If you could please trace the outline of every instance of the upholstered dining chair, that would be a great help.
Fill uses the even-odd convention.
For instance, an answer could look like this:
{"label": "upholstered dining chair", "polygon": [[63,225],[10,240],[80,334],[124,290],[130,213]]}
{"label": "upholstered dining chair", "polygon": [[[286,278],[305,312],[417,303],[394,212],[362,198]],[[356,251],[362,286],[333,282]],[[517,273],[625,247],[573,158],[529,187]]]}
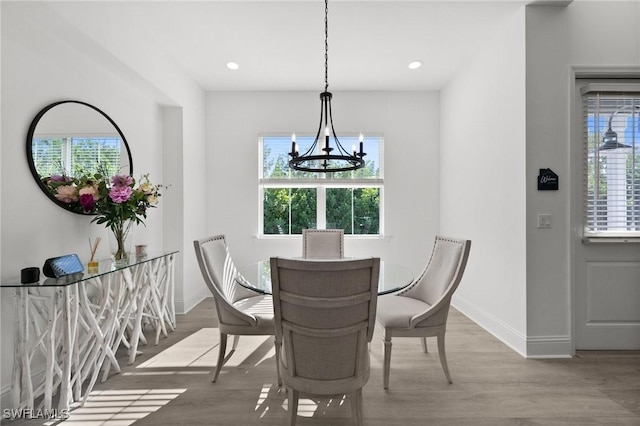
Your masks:
{"label": "upholstered dining chair", "polygon": [[297,414],[299,393],[320,397],[327,397],[350,394],[352,413],[357,425],[362,425],[362,388],[368,380],[370,373],[368,344],[371,340],[374,330],[380,258],[349,260],[311,260],[270,258],[275,318],[276,348],[279,354],[281,379],[287,389],[290,426],[295,425]]}
{"label": "upholstered dining chair", "polygon": [[[236,282],[236,277],[238,273],[228,249],[224,235],[218,235],[194,241],[195,252],[202,275],[206,284],[213,295],[217,314],[220,340],[217,364],[212,381],[216,383],[222,367],[236,350],[240,335],[274,335],[273,306],[271,295],[263,295],[243,287]],[[226,358],[227,336],[232,334],[234,338],[232,349]],[[281,383],[278,374],[278,383]]]}
{"label": "upholstered dining chair", "polygon": [[340,259],[344,257],[344,229],[303,229],[302,235],[303,239],[303,258],[308,259]]}
{"label": "upholstered dining chair", "polygon": [[377,314],[377,322],[384,330],[383,339],[384,347],[383,382],[384,389],[388,389],[389,381],[392,341],[392,337],[421,337],[423,351],[427,353],[427,344],[426,337],[437,337],[438,352],[441,365],[448,382],[452,383],[445,352],[445,332],[451,298],[462,278],[468,259],[471,241],[440,236],[436,236],[431,256],[424,270],[418,279],[407,288],[396,294],[381,296],[378,301]]}

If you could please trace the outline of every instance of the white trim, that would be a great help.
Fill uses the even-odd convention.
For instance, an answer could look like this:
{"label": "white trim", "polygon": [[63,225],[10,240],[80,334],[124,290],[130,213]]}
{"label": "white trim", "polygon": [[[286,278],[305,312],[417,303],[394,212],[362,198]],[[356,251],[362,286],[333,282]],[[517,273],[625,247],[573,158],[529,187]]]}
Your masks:
{"label": "white trim", "polygon": [[632,237],[616,236],[610,237],[583,237],[581,241],[585,244],[640,244],[640,237],[636,236]]}
{"label": "white trim", "polygon": [[499,340],[517,353],[524,357],[527,357],[527,345],[526,336],[492,315],[478,309],[474,304],[454,295],[452,302],[452,306]]}
{"label": "white trim", "polygon": [[560,335],[558,336],[537,336],[527,337],[527,358],[532,359],[547,359],[568,358],[572,358],[574,353],[573,343],[570,335]]}
{"label": "white trim", "polygon": [[640,84],[628,83],[589,83],[581,88],[580,91],[581,95],[584,95],[588,93],[605,92],[613,93],[636,92],[640,91]]}

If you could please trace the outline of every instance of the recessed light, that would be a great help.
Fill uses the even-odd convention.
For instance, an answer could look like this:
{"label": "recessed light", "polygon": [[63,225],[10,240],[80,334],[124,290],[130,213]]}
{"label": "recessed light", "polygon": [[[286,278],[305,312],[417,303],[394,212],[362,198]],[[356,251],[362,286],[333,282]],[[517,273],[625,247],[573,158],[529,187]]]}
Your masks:
{"label": "recessed light", "polygon": [[417,60],[409,63],[408,67],[410,68],[408,69],[416,69],[422,66],[422,61],[418,60]]}
{"label": "recessed light", "polygon": [[229,62],[226,64],[227,68],[228,68],[232,70],[237,70],[239,69],[239,65],[237,63],[233,62]]}

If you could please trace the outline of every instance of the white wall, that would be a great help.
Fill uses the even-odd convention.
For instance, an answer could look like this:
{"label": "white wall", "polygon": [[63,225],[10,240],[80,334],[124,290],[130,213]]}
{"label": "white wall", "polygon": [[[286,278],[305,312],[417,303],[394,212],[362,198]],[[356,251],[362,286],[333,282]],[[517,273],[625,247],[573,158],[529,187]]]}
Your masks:
{"label": "white wall", "polygon": [[526,284],[525,196],[527,183],[523,172],[525,164],[525,99],[524,8],[502,26],[494,38],[477,53],[476,57],[457,73],[441,93],[441,165],[440,232],[448,236],[472,239],[469,261],[462,282],[453,299],[453,305],[520,353],[525,354],[526,328]]}
{"label": "white wall", "polygon": [[[162,60],[147,43],[145,61],[125,64],[108,50],[109,44],[99,43],[81,33],[70,23],[56,17],[55,10],[43,3],[3,3],[2,7],[2,112],[1,179],[2,187],[0,276],[3,282],[19,280],[20,269],[27,266],[41,267],[47,257],[68,253],[78,253],[84,262],[88,257],[88,237],[108,235],[106,229],[90,223],[90,217],[72,214],[53,204],[40,190],[31,176],[25,154],[26,133],[31,120],[38,111],[49,103],[64,99],[82,100],[100,108],[118,124],[128,141],[132,151],[135,175],[149,172],[153,182],[172,185],[170,190],[164,192],[159,207],[149,212],[145,227],[136,228],[133,240],[146,242],[151,249],[190,249],[194,235],[200,235],[205,224],[204,201],[193,194],[204,179],[204,93],[192,82],[175,70],[175,66]],[[13,355],[14,296],[11,290],[3,289],[0,294],[2,308],[0,385],[4,400],[10,384]],[[199,274],[193,256],[186,256],[176,264],[177,309],[189,309],[204,293],[194,277]],[[181,109],[180,123],[172,122],[166,126],[166,107]],[[141,50],[145,40],[129,42],[131,51]],[[176,148],[186,154],[173,160],[164,157],[174,154]],[[190,203],[171,203],[183,196],[190,197]],[[105,243],[98,254],[107,258],[108,248]],[[162,234],[167,227],[172,227],[179,232]]]}
{"label": "white wall", "polygon": [[[384,211],[385,229],[388,239],[356,239],[347,237],[345,244],[346,256],[375,255],[407,265],[417,274],[425,264],[439,225],[439,95],[433,92],[334,92],[332,104],[336,132],[384,132],[385,172]],[[296,256],[302,253],[300,237],[276,239],[258,239],[258,134],[280,132],[313,133],[317,130],[320,104],[318,92],[209,92],[207,96],[207,177],[204,196],[208,198],[208,234],[224,233],[238,267],[273,255]]]}
{"label": "white wall", "polygon": [[[572,74],[576,68],[607,68],[614,71],[619,68],[636,68],[636,76],[640,75],[640,2],[573,2],[566,8],[544,7],[529,7],[526,14],[527,90],[527,159],[526,163],[527,197],[526,239],[527,243],[527,332],[529,343],[528,352],[531,356],[572,355],[572,265],[583,266],[584,260],[572,256],[572,241],[580,244],[580,229],[579,218],[572,223],[570,218],[580,214],[579,210],[571,211],[571,194],[581,190],[580,182],[575,182],[574,176],[580,175],[570,167],[581,167],[581,158],[571,159],[571,95],[574,82]],[[560,177],[560,191],[537,191],[535,184],[538,168],[551,167]],[[538,213],[553,214],[553,230],[537,230],[536,223]],[[637,260],[639,252],[636,246],[627,246],[629,251],[634,251]]]}

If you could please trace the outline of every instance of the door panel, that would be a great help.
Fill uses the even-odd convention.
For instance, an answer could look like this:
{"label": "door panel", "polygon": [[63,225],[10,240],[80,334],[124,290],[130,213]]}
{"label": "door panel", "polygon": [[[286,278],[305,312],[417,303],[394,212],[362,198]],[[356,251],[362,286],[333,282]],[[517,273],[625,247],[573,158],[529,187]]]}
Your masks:
{"label": "door panel", "polygon": [[[632,260],[622,262],[617,260],[591,260],[582,258],[582,262],[584,273],[579,276],[579,283],[576,288],[576,328],[576,349],[610,350],[615,349],[640,349],[640,261]],[[580,252],[619,252],[620,256],[624,255],[625,248],[601,247],[594,247],[588,246]]]}

